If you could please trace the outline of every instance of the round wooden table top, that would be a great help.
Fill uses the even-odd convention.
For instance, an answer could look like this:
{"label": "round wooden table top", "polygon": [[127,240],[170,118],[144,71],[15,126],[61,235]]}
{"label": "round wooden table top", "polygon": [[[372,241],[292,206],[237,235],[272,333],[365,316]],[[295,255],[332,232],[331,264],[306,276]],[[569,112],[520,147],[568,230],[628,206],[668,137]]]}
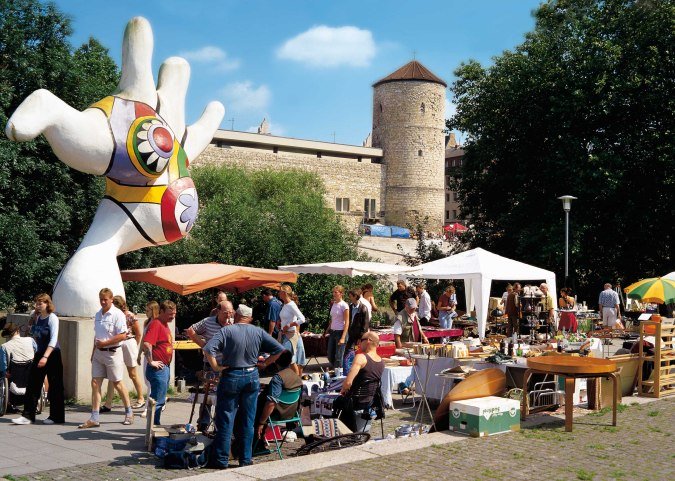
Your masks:
{"label": "round wooden table top", "polygon": [[605,359],[583,357],[559,355],[560,356],[543,356],[527,359],[527,363],[528,367],[539,371],[562,375],[567,374],[607,374],[615,372],[617,368],[616,362]]}

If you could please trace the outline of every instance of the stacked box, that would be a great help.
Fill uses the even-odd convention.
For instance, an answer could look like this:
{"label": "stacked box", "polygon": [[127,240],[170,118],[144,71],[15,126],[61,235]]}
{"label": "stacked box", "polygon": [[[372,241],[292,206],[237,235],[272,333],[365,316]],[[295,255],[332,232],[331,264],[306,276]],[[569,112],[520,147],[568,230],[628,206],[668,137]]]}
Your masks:
{"label": "stacked box", "polygon": [[520,402],[512,399],[491,396],[487,397],[451,402],[449,409],[449,425],[451,430],[476,437],[491,435],[511,431],[518,431],[520,427]]}

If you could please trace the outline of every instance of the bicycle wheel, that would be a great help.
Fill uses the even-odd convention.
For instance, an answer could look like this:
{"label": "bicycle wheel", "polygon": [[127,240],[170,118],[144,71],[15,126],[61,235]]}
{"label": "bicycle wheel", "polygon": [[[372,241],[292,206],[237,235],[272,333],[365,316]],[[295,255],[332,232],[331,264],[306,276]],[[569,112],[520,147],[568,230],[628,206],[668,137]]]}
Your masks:
{"label": "bicycle wheel", "polygon": [[4,416],[6,412],[8,405],[9,390],[8,385],[8,380],[5,376],[0,382],[0,416]]}
{"label": "bicycle wheel", "polygon": [[300,456],[341,449],[361,445],[368,441],[371,436],[367,433],[351,433],[325,439],[308,444],[298,449],[295,455]]}

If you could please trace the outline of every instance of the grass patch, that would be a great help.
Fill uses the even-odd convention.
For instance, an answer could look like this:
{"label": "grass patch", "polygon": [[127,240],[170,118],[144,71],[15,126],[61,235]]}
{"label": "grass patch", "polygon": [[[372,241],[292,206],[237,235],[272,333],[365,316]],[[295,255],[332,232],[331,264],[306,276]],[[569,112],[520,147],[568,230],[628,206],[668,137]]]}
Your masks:
{"label": "grass patch", "polygon": [[609,476],[617,480],[623,479],[626,475],[626,473],[620,470],[616,470],[609,473]]}
{"label": "grass patch", "polygon": [[524,457],[525,456],[521,453],[515,452],[513,454],[514,459],[523,459]]}
{"label": "grass patch", "polygon": [[661,413],[657,410],[653,411],[650,411],[648,414],[649,417],[655,417],[659,415]]}
{"label": "grass patch", "polygon": [[580,469],[576,471],[577,479],[583,481],[591,481],[595,478],[595,473],[593,472],[587,471],[583,469]]}
{"label": "grass patch", "polygon": [[601,428],[603,432],[605,432],[616,433],[619,429],[618,427],[614,426],[604,426]]}
{"label": "grass patch", "polygon": [[638,445],[639,445],[639,441],[637,440],[631,440],[630,439],[629,444]]}
{"label": "grass patch", "polygon": [[485,469],[481,474],[486,477],[490,478],[491,479],[503,479],[503,474],[496,470],[490,469]]}
{"label": "grass patch", "polygon": [[168,386],[167,390],[167,394],[172,396],[176,394],[177,393],[176,389],[172,386]]}
{"label": "grass patch", "polygon": [[621,403],[620,402],[617,406],[617,412],[619,413],[623,413],[629,406],[625,404]]}
{"label": "grass patch", "polygon": [[638,406],[641,404],[637,402],[633,402],[629,405],[634,406]]}
{"label": "grass patch", "polygon": [[590,449],[603,450],[607,448],[604,445],[600,444],[590,444],[588,446]]}
{"label": "grass patch", "polygon": [[656,427],[649,426],[648,429],[649,431],[657,433],[662,433],[662,430],[660,428]]}
{"label": "grass patch", "polygon": [[602,416],[611,412],[611,408],[609,407],[605,407],[600,410],[589,414],[589,416],[598,416],[596,417]]}
{"label": "grass patch", "polygon": [[10,474],[8,474],[3,476],[6,480],[11,481],[28,481],[28,477],[24,476],[14,476]]}

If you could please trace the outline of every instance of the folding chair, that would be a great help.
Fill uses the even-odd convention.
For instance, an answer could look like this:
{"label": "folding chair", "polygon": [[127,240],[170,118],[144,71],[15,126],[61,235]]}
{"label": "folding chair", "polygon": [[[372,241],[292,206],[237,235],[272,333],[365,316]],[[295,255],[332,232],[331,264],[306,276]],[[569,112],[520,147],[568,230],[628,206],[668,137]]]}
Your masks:
{"label": "folding chair", "polygon": [[[361,396],[369,394],[369,386],[377,381],[377,386],[374,392],[372,401],[367,410],[374,409],[377,415],[371,419],[374,420],[381,420],[381,429],[382,437],[384,437],[383,420],[385,416],[384,409],[384,405],[381,392],[381,380],[373,381],[375,380],[361,384],[361,385],[357,390],[351,393],[352,396]],[[365,432],[366,424],[361,432]]]}
{"label": "folding chair", "polygon": [[[302,424],[300,411],[297,408],[295,416],[287,419],[280,419],[275,416],[273,412],[268,419],[268,423],[272,431],[277,453],[282,460],[283,458],[281,449],[288,433],[288,429],[287,428],[280,440],[277,436],[277,432],[276,427],[286,426],[287,427],[289,423],[297,423]],[[279,404],[288,406],[299,403],[302,387],[294,390],[283,390],[279,398]]]}

